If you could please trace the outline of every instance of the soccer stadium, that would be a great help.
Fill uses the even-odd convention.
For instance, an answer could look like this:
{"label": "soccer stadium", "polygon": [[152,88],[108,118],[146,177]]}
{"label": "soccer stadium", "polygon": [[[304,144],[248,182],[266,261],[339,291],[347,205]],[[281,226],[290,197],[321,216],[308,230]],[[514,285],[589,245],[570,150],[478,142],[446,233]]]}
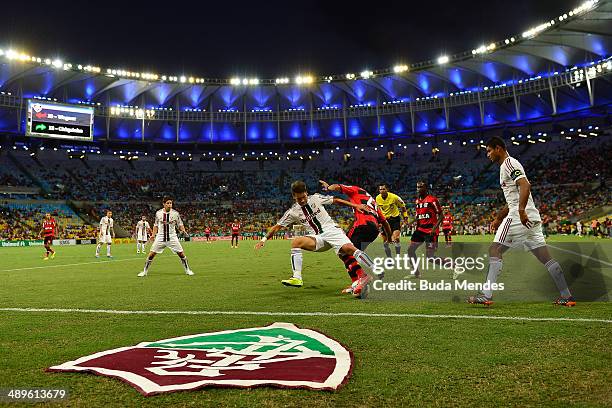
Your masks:
{"label": "soccer stadium", "polygon": [[[51,50],[39,56],[0,41],[0,348],[0,404],[39,403],[62,406],[612,406],[612,306],[612,166],[612,1],[590,0],[566,9],[552,2],[548,18],[469,49],[435,55],[427,60],[346,73],[295,72],[268,78],[250,76],[209,77],[183,71],[137,70],[138,60],[121,67],[106,65],[104,53],[72,59]],[[70,56],[70,43],[60,52]]]}

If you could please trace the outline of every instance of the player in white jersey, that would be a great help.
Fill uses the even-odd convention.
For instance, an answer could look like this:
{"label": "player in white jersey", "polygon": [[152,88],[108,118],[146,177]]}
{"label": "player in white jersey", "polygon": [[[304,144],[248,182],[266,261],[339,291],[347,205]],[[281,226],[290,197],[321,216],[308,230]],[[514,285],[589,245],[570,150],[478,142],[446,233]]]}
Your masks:
{"label": "player in white jersey", "polygon": [[153,260],[156,255],[163,252],[166,247],[170,248],[173,252],[177,254],[182,264],[187,275],[194,275],[190,268],[177,234],[177,227],[181,233],[186,234],[186,230],[179,214],[173,207],[173,199],[166,196],[163,200],[163,208],[156,212],[153,229],[154,240],[149,254],[145,263],[144,270],[137,276],[142,277],[147,275],[150,266]]}
{"label": "player in white jersey", "polygon": [[[373,263],[367,254],[354,246],[344,232],[329,215],[324,206],[331,204],[338,204],[348,206],[364,212],[370,211],[364,204],[359,205],[331,196],[326,196],[318,194],[308,195],[305,183],[301,181],[297,181],[291,184],[292,195],[295,202],[276,224],[268,230],[267,234],[260,242],[256,244],[255,249],[261,249],[267,240],[274,236],[281,228],[285,228],[295,224],[302,224],[311,233],[306,236],[296,237],[292,240],[291,261],[293,276],[289,279],[281,281],[285,286],[303,287],[302,273],[302,250],[321,252],[334,248],[336,254],[342,253],[354,257],[360,264],[372,270]],[[369,281],[369,276],[364,272],[353,291],[354,295],[361,297]]]}
{"label": "player in white jersey", "polygon": [[107,257],[112,259],[111,250],[112,241],[115,237],[114,226],[114,222],[112,218],[112,213],[111,209],[106,211],[106,216],[102,217],[99,224],[98,239],[98,243],[96,249],[96,258],[99,258],[101,245],[106,243],[107,247]]}
{"label": "player in white jersey", "polygon": [[152,231],[148,222],[146,219],[146,216],[142,215],[141,219],[137,224],[135,230],[135,235],[137,243],[137,254],[141,252],[141,248],[143,255],[145,252],[146,242],[147,242]]}
{"label": "player in white jersey", "polygon": [[560,296],[553,304],[573,307],[576,303],[569,290],[560,265],[549,253],[542,230],[541,219],[539,212],[535,206],[530,192],[531,186],[526,176],[523,166],[514,158],[509,156],[504,140],[498,137],[493,137],[486,143],[487,156],[491,161],[500,165],[500,182],[507,204],[497,215],[496,219],[491,223],[491,229],[496,231],[494,241],[489,250],[490,259],[487,280],[483,292],[469,298],[467,302],[488,305],[492,304],[492,287],[496,282],[502,268],[502,254],[511,247],[523,247],[533,253],[540,262],[544,264],[560,292]]}

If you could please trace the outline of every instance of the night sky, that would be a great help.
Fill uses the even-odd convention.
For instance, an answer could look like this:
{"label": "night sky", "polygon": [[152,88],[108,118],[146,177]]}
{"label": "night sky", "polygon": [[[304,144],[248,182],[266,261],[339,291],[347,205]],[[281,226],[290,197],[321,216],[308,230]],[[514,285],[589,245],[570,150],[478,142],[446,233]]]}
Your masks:
{"label": "night sky", "polygon": [[413,63],[475,48],[481,44],[504,39],[553,18],[579,5],[578,0],[450,1],[371,1],[368,7],[361,6],[362,2],[336,2],[326,1],[274,2],[202,1],[192,4],[180,1],[140,3],[123,1],[73,2],[46,2],[10,1],[3,4],[0,19],[0,48],[13,48],[40,57],[59,57],[68,62],[174,75],[184,74],[197,76],[229,78],[234,76],[268,78],[308,73],[317,75],[346,73],[392,66],[400,62]]}

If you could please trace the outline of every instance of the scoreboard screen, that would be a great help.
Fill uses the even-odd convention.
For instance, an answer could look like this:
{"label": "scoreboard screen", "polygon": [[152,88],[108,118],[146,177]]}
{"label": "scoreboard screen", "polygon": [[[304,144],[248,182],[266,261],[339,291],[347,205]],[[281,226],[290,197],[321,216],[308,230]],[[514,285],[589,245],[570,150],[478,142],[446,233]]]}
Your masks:
{"label": "scoreboard screen", "polygon": [[29,136],[66,139],[84,141],[90,141],[94,138],[92,130],[93,126],[94,111],[93,107],[87,107],[54,103],[36,100],[28,100],[26,135]]}

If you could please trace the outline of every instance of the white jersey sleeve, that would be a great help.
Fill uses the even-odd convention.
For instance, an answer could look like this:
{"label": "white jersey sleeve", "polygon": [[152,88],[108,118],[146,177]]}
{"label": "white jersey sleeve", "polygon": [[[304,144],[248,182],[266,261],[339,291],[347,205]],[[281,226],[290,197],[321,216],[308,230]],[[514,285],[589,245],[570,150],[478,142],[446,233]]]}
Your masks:
{"label": "white jersey sleeve", "polygon": [[145,229],[150,229],[150,223],[149,225],[148,221],[145,221]]}
{"label": "white jersey sleeve", "polygon": [[288,227],[295,223],[299,222],[299,219],[296,218],[292,211],[293,207],[289,209],[283,215],[276,224],[284,227]]}
{"label": "white jersey sleeve", "polygon": [[332,196],[319,194],[317,193],[313,195],[313,198],[321,205],[329,205],[333,204],[333,201],[334,197]]}
{"label": "white jersey sleeve", "polygon": [[176,226],[179,227],[183,227],[184,225],[180,215],[178,212],[174,212],[176,213]]}
{"label": "white jersey sleeve", "polygon": [[512,157],[508,157],[505,161],[502,167],[505,172],[507,177],[509,178],[514,182],[522,178],[526,178],[525,170],[519,161]]}

